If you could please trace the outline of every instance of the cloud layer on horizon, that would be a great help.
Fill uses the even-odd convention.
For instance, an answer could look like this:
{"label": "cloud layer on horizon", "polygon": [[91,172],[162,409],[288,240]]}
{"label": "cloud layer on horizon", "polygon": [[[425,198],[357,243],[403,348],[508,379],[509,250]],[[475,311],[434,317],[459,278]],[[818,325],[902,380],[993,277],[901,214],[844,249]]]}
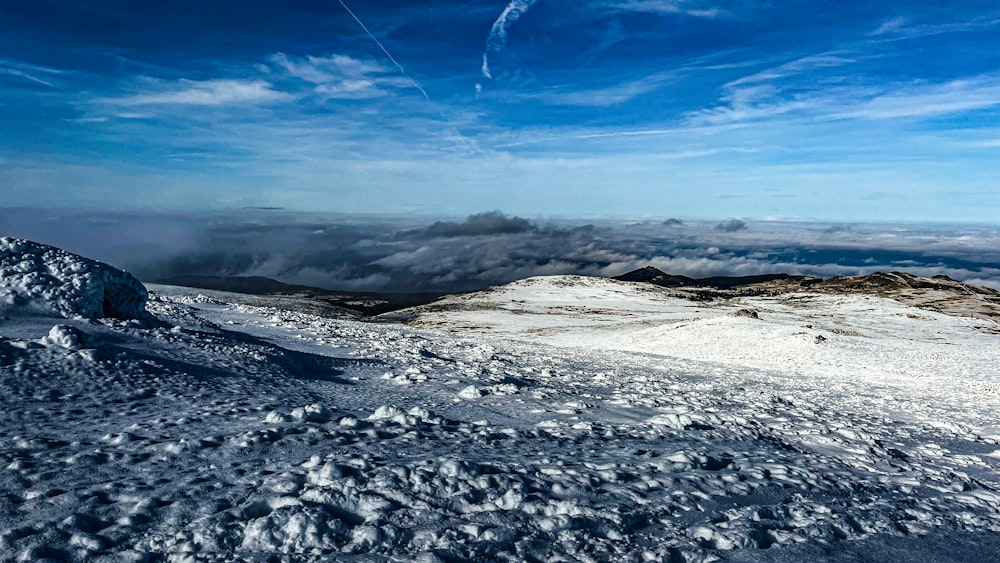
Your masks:
{"label": "cloud layer on horizon", "polygon": [[344,290],[371,291],[471,291],[532,276],[567,274],[611,277],[649,264],[669,273],[698,277],[783,272],[815,276],[854,275],[890,270],[903,270],[926,276],[942,274],[964,281],[1000,288],[1000,231],[990,227],[803,223],[748,221],[739,229],[719,229],[718,222],[663,220],[628,222],[539,221],[507,216],[497,212],[476,214],[463,220],[433,220],[287,214],[279,211],[249,211],[239,214],[198,215],[156,214],[142,215],[46,212],[32,216],[20,210],[1,210],[0,231],[59,246],[129,269],[147,281],[185,275],[262,276],[289,283]]}

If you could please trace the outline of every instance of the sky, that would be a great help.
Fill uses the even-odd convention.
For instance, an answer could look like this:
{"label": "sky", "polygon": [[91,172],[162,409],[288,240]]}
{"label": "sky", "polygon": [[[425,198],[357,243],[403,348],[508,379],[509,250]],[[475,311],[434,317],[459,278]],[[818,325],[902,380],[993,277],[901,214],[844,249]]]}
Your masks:
{"label": "sky", "polygon": [[851,221],[998,222],[1000,209],[1000,7],[993,1],[933,2],[890,0],[879,2],[712,0],[316,1],[0,1],[0,206],[9,207],[195,211],[272,207],[290,211],[464,215],[495,209],[526,217],[613,217],[774,218]]}

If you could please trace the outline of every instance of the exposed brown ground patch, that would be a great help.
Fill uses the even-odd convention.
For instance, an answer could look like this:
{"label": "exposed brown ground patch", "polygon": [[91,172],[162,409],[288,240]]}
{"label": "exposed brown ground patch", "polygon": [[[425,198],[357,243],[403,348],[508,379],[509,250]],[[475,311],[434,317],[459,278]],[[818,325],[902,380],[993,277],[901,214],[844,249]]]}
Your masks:
{"label": "exposed brown ground patch", "polygon": [[[879,272],[862,276],[840,276],[826,279],[801,276],[776,275],[772,276],[724,277],[707,278],[700,280],[667,275],[649,268],[625,274],[621,278],[675,288],[679,294],[695,300],[710,300],[749,296],[777,296],[793,293],[807,293],[831,295],[863,294],[893,299],[910,306],[955,316],[978,318],[1000,323],[1000,291],[990,288],[967,284],[942,275],[926,278],[903,272]],[[1000,334],[1000,326],[993,328],[982,328],[988,332]]]}

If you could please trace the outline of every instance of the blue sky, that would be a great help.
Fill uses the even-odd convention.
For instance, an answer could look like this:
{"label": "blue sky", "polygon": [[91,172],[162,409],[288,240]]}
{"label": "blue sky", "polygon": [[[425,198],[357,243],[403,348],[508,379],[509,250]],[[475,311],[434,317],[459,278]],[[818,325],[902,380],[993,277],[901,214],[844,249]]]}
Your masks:
{"label": "blue sky", "polygon": [[493,208],[521,215],[578,216],[774,217],[830,220],[997,221],[1000,214],[1000,9],[995,3],[643,0],[400,2],[345,0],[357,19],[337,0],[327,1],[15,1],[0,0],[0,193],[6,206],[192,210],[272,206],[291,210],[360,213],[464,214]]}

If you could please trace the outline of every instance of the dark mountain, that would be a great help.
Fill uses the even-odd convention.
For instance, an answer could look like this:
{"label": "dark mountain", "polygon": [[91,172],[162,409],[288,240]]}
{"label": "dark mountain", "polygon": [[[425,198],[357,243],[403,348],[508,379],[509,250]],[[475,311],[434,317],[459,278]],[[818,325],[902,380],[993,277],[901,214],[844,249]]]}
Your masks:
{"label": "dark mountain", "polygon": [[692,278],[685,276],[668,274],[654,267],[648,266],[612,278],[619,281],[638,282],[649,283],[663,287],[692,287],[722,289],[728,289],[775,281],[802,282],[810,278],[803,276],[793,276],[785,273],[742,276],[717,276],[702,278]]}
{"label": "dark mountain", "polygon": [[234,276],[230,277],[216,276],[188,275],[157,280],[156,283],[213,290],[256,295],[313,293],[327,291],[322,289],[306,286],[288,284],[269,278],[257,276]]}

